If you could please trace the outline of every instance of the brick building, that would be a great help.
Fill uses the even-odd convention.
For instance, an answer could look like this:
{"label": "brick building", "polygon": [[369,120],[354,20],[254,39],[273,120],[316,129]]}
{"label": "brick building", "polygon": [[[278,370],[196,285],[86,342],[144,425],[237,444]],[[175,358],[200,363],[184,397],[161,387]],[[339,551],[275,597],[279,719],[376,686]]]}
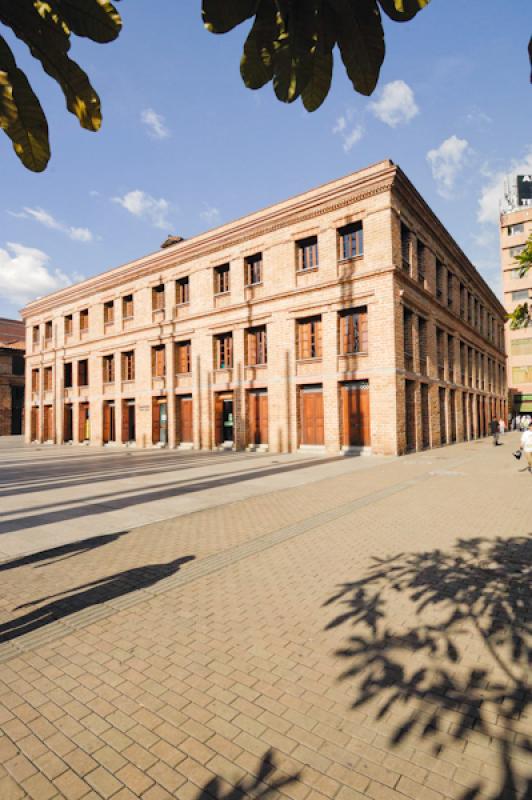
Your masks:
{"label": "brick building", "polygon": [[25,327],[23,322],[4,318],[0,318],[0,436],[11,435],[19,435],[23,433],[24,403],[24,378],[25,370],[24,363]]}
{"label": "brick building", "polygon": [[505,412],[504,308],[401,170],[390,161],[385,161],[185,241],[171,236],[159,251],[31,303],[22,311],[27,325],[27,440],[196,447],[266,447],[275,452],[323,446],[330,452],[368,447],[375,453],[394,454],[484,435],[491,415]]}
{"label": "brick building", "polygon": [[[513,311],[517,305],[528,303],[530,308],[532,301],[532,271],[521,278],[519,274],[519,265],[515,258],[524,248],[527,240],[532,233],[532,206],[521,206],[517,204],[500,216],[500,226],[501,261],[503,281],[504,305],[508,312]],[[506,325],[506,345],[508,356],[508,382],[512,396],[512,410],[514,414],[532,414],[532,331],[530,326],[514,330]]]}

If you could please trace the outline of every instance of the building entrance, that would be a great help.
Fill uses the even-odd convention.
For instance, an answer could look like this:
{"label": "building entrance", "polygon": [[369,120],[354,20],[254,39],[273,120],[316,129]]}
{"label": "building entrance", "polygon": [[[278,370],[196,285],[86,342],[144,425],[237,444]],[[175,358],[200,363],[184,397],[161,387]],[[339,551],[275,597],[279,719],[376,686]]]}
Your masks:
{"label": "building entrance", "polygon": [[125,443],[135,442],[136,438],[136,425],[135,404],[135,400],[124,400],[122,408],[122,441]]}
{"label": "building entrance", "polygon": [[341,385],[343,443],[344,447],[369,447],[371,443],[370,426],[369,391],[369,382],[361,380],[345,383]]}
{"label": "building entrance", "polygon": [[64,425],[63,438],[64,442],[71,442],[73,439],[73,408],[72,404],[66,404],[64,410]]}
{"label": "building entrance", "polygon": [[168,408],[166,398],[154,398],[152,409],[152,440],[153,444],[158,444],[166,446],[168,442]]}
{"label": "building entrance", "polygon": [[300,388],[300,443],[303,445],[324,445],[324,429],[323,396],[321,384],[314,386],[304,386]]}
{"label": "building entrance", "polygon": [[115,406],[114,402],[105,402],[103,410],[103,443],[116,442],[116,427]]}
{"label": "building entrance", "polygon": [[254,390],[248,392],[248,444],[253,445],[268,445],[268,398],[267,389],[263,390]]}
{"label": "building entrance", "polygon": [[192,396],[179,396],[177,402],[178,422],[177,429],[178,431],[179,443],[184,443],[188,444],[193,442],[193,429]]}
{"label": "building entrance", "polygon": [[79,408],[79,441],[82,442],[88,441],[90,438],[90,411],[88,403],[80,403]]}
{"label": "building entrance", "polygon": [[221,394],[216,396],[215,405],[215,445],[223,445],[232,446],[234,439],[234,406],[232,394]]}

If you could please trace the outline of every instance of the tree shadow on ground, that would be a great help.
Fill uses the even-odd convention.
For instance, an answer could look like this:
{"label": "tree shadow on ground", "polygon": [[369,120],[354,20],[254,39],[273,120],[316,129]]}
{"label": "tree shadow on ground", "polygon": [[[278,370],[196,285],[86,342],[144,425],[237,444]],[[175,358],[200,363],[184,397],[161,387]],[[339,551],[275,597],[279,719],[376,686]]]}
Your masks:
{"label": "tree shadow on ground", "polygon": [[258,800],[265,800],[276,795],[280,789],[299,780],[300,773],[289,775],[279,772],[275,764],[274,750],[269,749],[263,756],[256,773],[240,780],[235,785],[228,788],[224,781],[217,776],[210,780],[197,794],[195,800],[239,800],[243,798],[254,798]]}
{"label": "tree shadow on ground", "polygon": [[531,700],[530,669],[532,662],[532,608],[531,604],[532,540],[527,537],[459,540],[453,550],[402,554],[386,559],[376,559],[363,579],[342,585],[325,605],[341,604],[342,610],[327,626],[328,630],[348,623],[356,629],[345,647],[335,654],[349,663],[339,680],[355,680],[355,709],[374,706],[376,717],[390,724],[390,746],[410,744],[443,756],[446,749],[461,744],[466,760],[475,744],[484,747],[489,770],[456,795],[461,800],[472,800],[481,796],[490,800],[532,800],[532,777],[529,768],[532,743],[527,715]]}
{"label": "tree shadow on ground", "polygon": [[47,549],[6,561],[0,563],[0,572],[7,570],[38,563],[39,562],[47,562],[38,564],[38,568],[62,561],[111,543],[125,535],[128,531],[114,533],[96,536],[91,538],[87,538],[52,548]]}
{"label": "tree shadow on ground", "polygon": [[57,594],[37,599],[19,606],[16,610],[38,605],[39,607],[0,625],[0,643],[11,640],[90,607],[111,601],[131,592],[148,589],[160,581],[177,573],[183,564],[194,560],[195,556],[185,556],[166,563],[156,564],[134,568],[81,585]]}

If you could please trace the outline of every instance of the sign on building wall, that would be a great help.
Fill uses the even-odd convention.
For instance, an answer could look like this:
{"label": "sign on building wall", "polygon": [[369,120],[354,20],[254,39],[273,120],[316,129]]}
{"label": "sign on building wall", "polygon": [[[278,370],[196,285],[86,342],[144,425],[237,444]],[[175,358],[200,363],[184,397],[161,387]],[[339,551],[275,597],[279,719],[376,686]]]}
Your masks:
{"label": "sign on building wall", "polygon": [[526,175],[517,175],[517,189],[518,205],[523,206],[532,206],[532,174]]}

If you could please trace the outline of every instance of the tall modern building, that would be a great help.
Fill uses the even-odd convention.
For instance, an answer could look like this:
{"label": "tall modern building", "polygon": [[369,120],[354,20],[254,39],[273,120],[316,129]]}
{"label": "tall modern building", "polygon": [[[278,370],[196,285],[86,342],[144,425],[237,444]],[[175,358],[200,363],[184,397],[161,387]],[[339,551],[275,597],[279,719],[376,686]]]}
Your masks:
{"label": "tall modern building", "polygon": [[24,378],[25,372],[24,359],[25,337],[25,327],[23,322],[15,320],[0,318],[0,435],[19,435],[23,433],[24,415]]}
{"label": "tall modern building", "polygon": [[[532,175],[520,175],[512,178],[508,183],[504,207],[500,217],[501,260],[504,298],[503,303],[508,312],[513,311],[517,305],[527,303],[532,313],[532,270],[524,277],[519,276],[519,265],[515,258],[523,250],[528,239],[532,233]],[[508,355],[508,383],[512,399],[511,411],[515,414],[532,414],[532,320],[527,327],[515,330],[506,325],[506,347]]]}
{"label": "tall modern building", "polygon": [[490,418],[507,412],[503,306],[402,171],[390,161],[382,162],[187,240],[172,236],[154,253],[30,303],[24,310],[27,347],[27,440],[119,445],[213,448],[268,448],[275,453],[307,448],[398,454],[486,435]]}

